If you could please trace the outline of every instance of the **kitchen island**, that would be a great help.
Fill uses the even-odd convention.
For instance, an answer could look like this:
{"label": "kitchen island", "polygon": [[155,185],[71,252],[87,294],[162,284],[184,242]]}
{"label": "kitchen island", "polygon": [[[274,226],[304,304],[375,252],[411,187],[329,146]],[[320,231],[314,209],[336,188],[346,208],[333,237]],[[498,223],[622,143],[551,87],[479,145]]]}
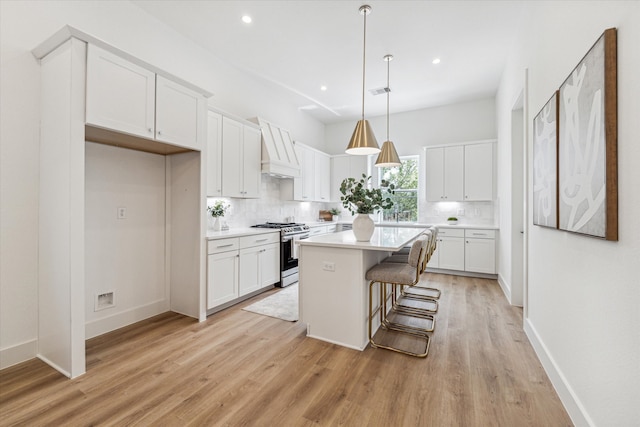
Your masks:
{"label": "kitchen island", "polygon": [[[368,282],[365,277],[367,271],[389,255],[407,245],[424,232],[425,228],[376,227],[370,242],[357,242],[352,231],[346,231],[314,237],[300,241],[299,256],[300,277],[299,282],[299,300],[300,320],[307,324],[307,336],[358,350],[364,350],[368,343]],[[380,325],[374,325],[376,330]]]}

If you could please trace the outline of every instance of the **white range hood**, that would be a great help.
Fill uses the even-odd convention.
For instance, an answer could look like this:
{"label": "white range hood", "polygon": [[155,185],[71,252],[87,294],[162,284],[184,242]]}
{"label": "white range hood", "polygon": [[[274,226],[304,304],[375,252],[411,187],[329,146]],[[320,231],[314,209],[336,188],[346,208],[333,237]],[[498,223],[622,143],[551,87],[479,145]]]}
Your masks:
{"label": "white range hood", "polygon": [[281,128],[261,118],[255,118],[250,120],[259,124],[262,131],[262,173],[267,173],[273,176],[283,178],[296,178],[300,177],[300,163],[295,151],[293,143],[289,131]]}

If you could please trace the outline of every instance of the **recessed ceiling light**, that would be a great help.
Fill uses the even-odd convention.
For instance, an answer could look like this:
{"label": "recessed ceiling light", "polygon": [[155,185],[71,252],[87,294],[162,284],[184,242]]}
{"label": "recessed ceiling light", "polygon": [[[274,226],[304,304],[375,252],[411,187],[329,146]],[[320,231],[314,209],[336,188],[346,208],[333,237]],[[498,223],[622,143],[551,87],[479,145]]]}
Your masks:
{"label": "recessed ceiling light", "polygon": [[320,88],[321,91],[325,91],[327,90],[327,86],[326,85],[322,85]]}
{"label": "recessed ceiling light", "polygon": [[252,22],[252,18],[250,16],[246,15],[242,16],[242,18],[243,22],[248,24]]}
{"label": "recessed ceiling light", "polygon": [[439,64],[441,62],[440,58],[435,58],[434,60],[433,58],[432,64]]}

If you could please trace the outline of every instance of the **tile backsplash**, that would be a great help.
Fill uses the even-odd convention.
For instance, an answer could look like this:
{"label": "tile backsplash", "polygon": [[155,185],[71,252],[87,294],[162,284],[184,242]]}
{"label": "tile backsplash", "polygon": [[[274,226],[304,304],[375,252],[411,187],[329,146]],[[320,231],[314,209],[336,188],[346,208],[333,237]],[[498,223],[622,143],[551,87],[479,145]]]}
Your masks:
{"label": "tile backsplash", "polygon": [[[253,199],[221,198],[231,206],[222,220],[231,228],[248,227],[257,224],[268,222],[285,222],[286,217],[294,217],[296,222],[313,222],[318,220],[319,210],[329,209],[338,204],[332,203],[304,202],[285,200],[281,200],[280,185],[281,179],[262,174],[261,199]],[[213,228],[213,220],[209,214],[208,219],[208,229]],[[208,198],[207,203],[210,207],[218,198]]]}
{"label": "tile backsplash", "polygon": [[[339,203],[301,202],[281,199],[280,185],[281,179],[262,174],[261,199],[249,199],[221,198],[231,206],[222,220],[231,228],[248,227],[257,224],[268,222],[284,222],[289,217],[293,217],[296,222],[314,222],[318,220],[319,211],[336,207],[343,211],[339,219],[347,221],[353,220],[351,214]],[[443,224],[449,216],[456,216],[461,224],[492,225],[497,224],[498,220],[495,215],[498,210],[495,202],[428,202],[421,200],[419,206],[419,222],[425,224]],[[214,219],[208,214],[208,228],[212,230]],[[218,198],[208,198],[207,203],[210,207]]]}

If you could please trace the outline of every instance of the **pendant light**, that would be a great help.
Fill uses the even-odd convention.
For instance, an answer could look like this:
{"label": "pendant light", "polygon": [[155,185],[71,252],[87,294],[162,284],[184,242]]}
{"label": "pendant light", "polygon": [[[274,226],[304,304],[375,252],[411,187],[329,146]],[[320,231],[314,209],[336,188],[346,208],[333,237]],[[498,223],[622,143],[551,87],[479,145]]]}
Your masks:
{"label": "pendant light", "polygon": [[364,119],[365,76],[366,44],[366,17],[371,11],[371,7],[368,5],[363,5],[359,8],[360,14],[364,15],[364,28],[363,51],[363,66],[362,89],[362,119],[358,121],[348,146],[345,151],[347,154],[362,155],[377,154],[380,150],[374,134],[368,121]]}
{"label": "pendant light", "polygon": [[376,167],[391,167],[400,166],[401,162],[394,145],[389,136],[389,119],[390,111],[389,113],[390,85],[389,74],[390,62],[394,57],[391,55],[385,55],[383,59],[387,62],[387,84],[386,88],[387,100],[387,112],[386,116],[387,122],[387,131],[386,140],[383,144],[381,152],[379,154],[375,164]]}

